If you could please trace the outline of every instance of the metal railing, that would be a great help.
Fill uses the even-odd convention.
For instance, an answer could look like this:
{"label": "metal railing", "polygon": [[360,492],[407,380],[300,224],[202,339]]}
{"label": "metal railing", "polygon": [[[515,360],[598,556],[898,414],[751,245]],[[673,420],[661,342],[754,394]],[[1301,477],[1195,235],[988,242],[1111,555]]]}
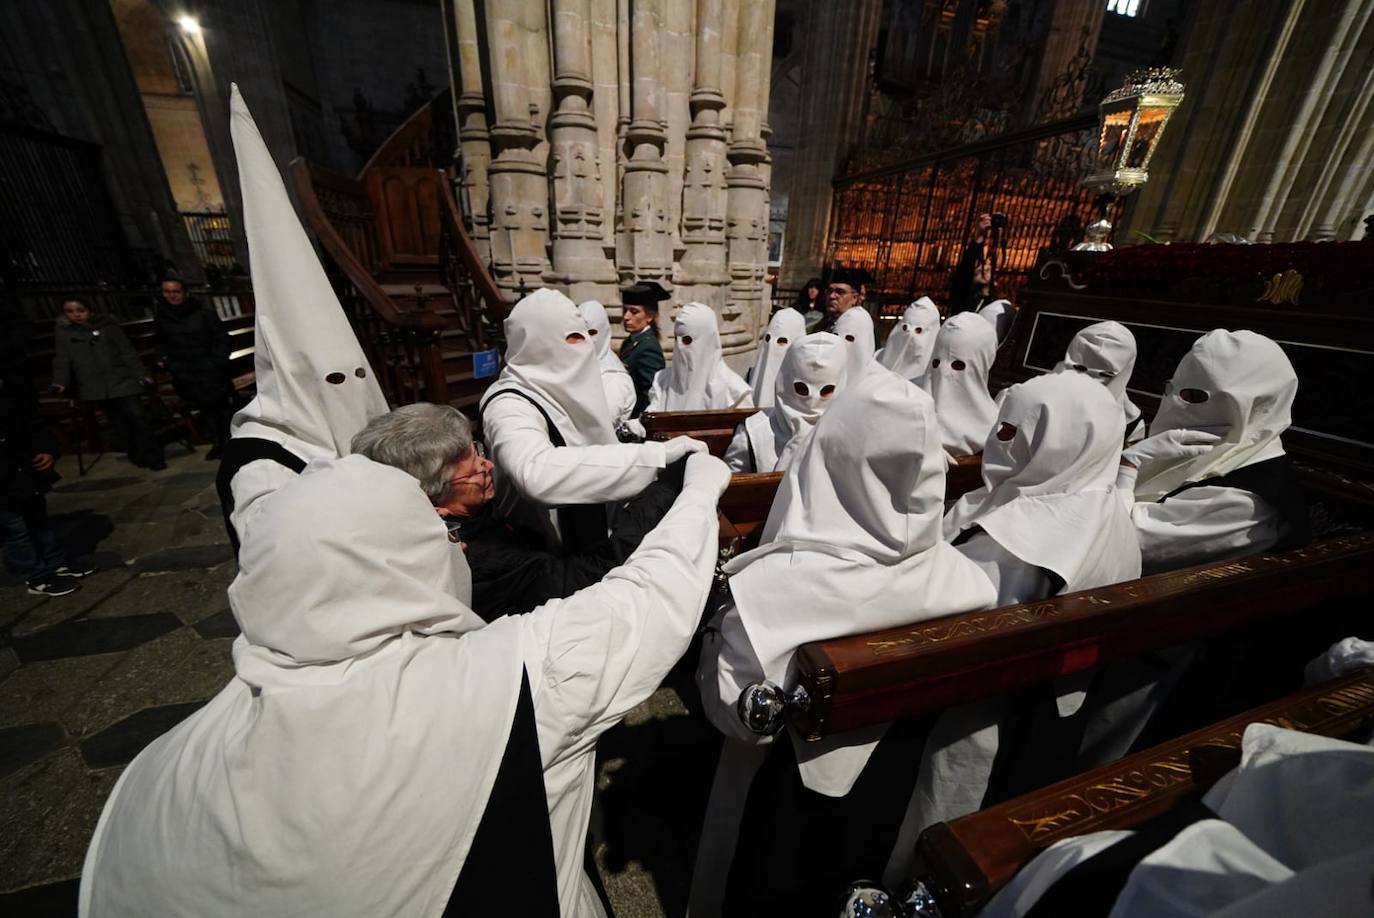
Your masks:
{"label": "metal railing", "polygon": [[226,213],[214,211],[182,211],[181,216],[195,253],[202,266],[207,269],[229,271],[243,268],[237,262],[230,218]]}

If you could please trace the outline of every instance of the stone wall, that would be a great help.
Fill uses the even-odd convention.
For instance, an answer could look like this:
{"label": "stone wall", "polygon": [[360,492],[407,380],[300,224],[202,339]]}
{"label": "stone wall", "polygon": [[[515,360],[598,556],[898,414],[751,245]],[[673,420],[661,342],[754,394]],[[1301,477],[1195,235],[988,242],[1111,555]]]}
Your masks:
{"label": "stone wall", "polygon": [[[452,20],[450,63],[460,144],[457,162],[463,203],[473,237],[507,296],[554,284],[577,300],[596,298],[618,315],[619,284],[655,279],[673,292],[672,304],[701,301],[716,309],[727,354],[753,349],[769,310],[765,277],[771,163],[766,143],[774,0],[504,0],[500,3],[446,0],[445,11]],[[661,314],[663,330],[670,330],[673,309]]]}

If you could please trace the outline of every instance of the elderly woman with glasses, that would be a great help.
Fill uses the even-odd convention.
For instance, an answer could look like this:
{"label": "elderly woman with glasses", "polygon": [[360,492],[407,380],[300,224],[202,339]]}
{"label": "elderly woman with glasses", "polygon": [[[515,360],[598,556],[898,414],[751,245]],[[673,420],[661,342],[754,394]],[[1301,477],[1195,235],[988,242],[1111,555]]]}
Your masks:
{"label": "elderly woman with glasses", "polygon": [[372,419],[352,440],[352,451],[377,462],[398,468],[415,477],[437,512],[449,525],[451,540],[462,544],[472,575],[472,608],[487,621],[509,614],[524,614],[550,599],[565,597],[602,579],[609,570],[625,562],[643,538],[665,516],[681,487],[683,460],[668,467],[658,479],[637,496],[614,507],[609,534],[602,538],[566,546],[560,551],[547,551],[541,533],[498,515],[494,502],[493,464],[473,437],[468,419],[451,406],[417,402]]}

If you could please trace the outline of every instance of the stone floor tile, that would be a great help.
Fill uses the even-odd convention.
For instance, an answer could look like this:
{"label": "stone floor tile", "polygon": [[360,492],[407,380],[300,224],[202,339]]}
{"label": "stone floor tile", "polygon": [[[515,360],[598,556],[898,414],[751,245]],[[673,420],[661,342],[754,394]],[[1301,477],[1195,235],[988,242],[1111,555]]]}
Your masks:
{"label": "stone floor tile", "polygon": [[109,654],[43,662],[20,667],[0,683],[0,728],[49,721],[60,721],[63,714],[70,709],[88,692],[96,688],[104,676],[118,664],[121,654]]}
{"label": "stone floor tile", "polygon": [[114,476],[103,478],[88,477],[84,478],[79,478],[73,481],[64,481],[52,489],[52,494],[61,496],[81,494],[97,494],[131,486],[142,484],[144,479],[134,476]]}
{"label": "stone floor tile", "polygon": [[66,734],[60,725],[54,722],[47,722],[0,729],[0,779],[51,753],[67,744]]}
{"label": "stone floor tile", "polygon": [[80,748],[83,759],[90,768],[98,769],[126,765],[148,744],[175,726],[203,705],[203,701],[163,705],[146,708],[119,721],[81,741]]}
{"label": "stone floor tile", "polygon": [[228,602],[222,578],[201,570],[183,572],[134,574],[123,589],[111,595],[90,612],[89,618],[96,619],[146,614],[154,612],[172,612],[188,624],[227,608]]}
{"label": "stone floor tile", "polygon": [[88,844],[105,801],[118,774],[117,768],[89,774],[76,748],[66,748],[25,767],[3,781],[4,793],[0,795],[0,890],[14,890],[78,876]]}
{"label": "stone floor tile", "polygon": [[0,648],[0,683],[20,666],[19,661],[12,648],[5,646]]}
{"label": "stone floor tile", "polygon": [[230,610],[227,608],[222,611],[200,621],[193,626],[195,631],[203,637],[208,639],[223,638],[236,638],[240,633],[240,629],[236,620]]}
{"label": "stone floor tile", "polygon": [[89,690],[65,709],[59,719],[73,738],[85,738],[142,709],[165,704],[206,701],[227,684],[234,673],[229,640],[204,640],[191,628],[182,628],[122,656]]}
{"label": "stone floor tile", "polygon": [[44,597],[25,614],[17,618],[9,625],[15,638],[33,635],[62,623],[85,617],[95,608],[122,589],[136,575],[132,569],[120,565],[80,579],[78,592],[60,597]]}
{"label": "stone floor tile", "polygon": [[181,621],[169,611],[150,614],[115,618],[67,621],[30,635],[13,637],[11,645],[22,664],[81,656],[120,652],[133,649],[181,627]]}
{"label": "stone floor tile", "polygon": [[160,571],[179,571],[214,567],[233,557],[232,549],[226,541],[207,545],[192,545],[166,549],[137,558],[134,563],[135,569],[141,572]]}
{"label": "stone floor tile", "polygon": [[77,914],[79,893],[79,877],[43,884],[8,893],[0,893],[0,914],[28,918],[71,918]]}

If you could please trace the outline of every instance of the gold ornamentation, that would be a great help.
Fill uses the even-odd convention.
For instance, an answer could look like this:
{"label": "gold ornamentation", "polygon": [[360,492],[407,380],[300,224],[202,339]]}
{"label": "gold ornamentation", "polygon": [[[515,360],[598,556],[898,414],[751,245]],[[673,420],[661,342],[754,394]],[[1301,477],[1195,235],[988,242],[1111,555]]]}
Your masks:
{"label": "gold ornamentation", "polygon": [[1265,291],[1258,297],[1257,302],[1269,302],[1277,305],[1286,303],[1294,305],[1298,305],[1303,285],[1303,276],[1294,269],[1288,269],[1275,275],[1266,283]]}

